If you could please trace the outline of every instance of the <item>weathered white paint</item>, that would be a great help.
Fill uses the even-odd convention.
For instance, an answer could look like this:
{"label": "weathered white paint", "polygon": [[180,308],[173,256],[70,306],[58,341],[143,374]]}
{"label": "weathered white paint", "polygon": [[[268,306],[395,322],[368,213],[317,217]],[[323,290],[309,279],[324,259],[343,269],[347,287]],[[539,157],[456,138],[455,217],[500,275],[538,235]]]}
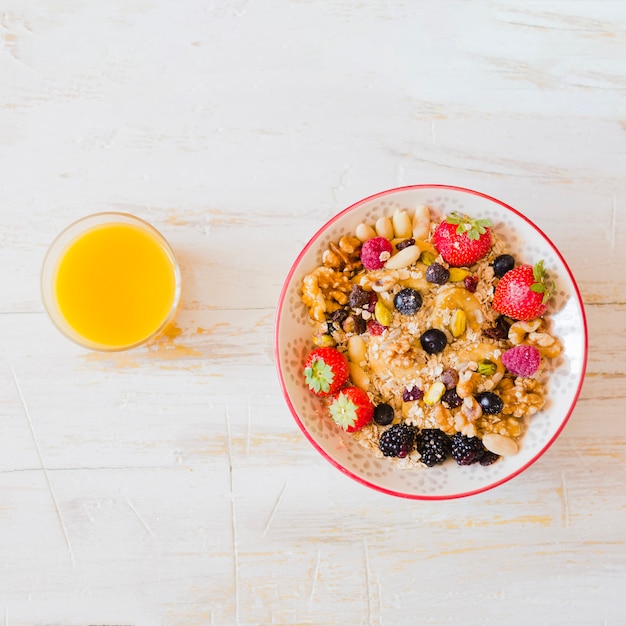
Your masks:
{"label": "weathered white paint", "polygon": [[[5,626],[339,624],[551,624],[616,626],[626,624],[623,588],[626,571],[625,291],[626,203],[626,1],[575,0],[454,2],[439,1],[157,0],[3,0],[0,11],[0,622]],[[281,283],[300,248],[325,220],[345,206],[378,190],[413,183],[450,183],[490,193],[526,213],[556,242],[575,274],[587,305],[590,339],[589,370],[580,402],[559,441],[530,471],[492,492],[446,504],[395,500],[369,491],[335,471],[314,452],[297,429],[280,395],[272,358],[273,314]],[[66,224],[85,213],[109,209],[130,211],[154,223],[168,237],[180,258],[184,281],[183,306],[173,331],[152,346],[117,356],[88,354],[62,338],[43,314],[38,287],[39,266],[48,244]]]}

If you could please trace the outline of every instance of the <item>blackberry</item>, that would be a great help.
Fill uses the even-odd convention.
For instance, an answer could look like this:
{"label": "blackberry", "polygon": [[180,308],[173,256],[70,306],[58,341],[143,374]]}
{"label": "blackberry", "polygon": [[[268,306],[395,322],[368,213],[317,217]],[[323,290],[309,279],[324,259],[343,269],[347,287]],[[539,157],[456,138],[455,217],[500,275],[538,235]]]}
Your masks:
{"label": "blackberry", "polygon": [[381,403],[375,407],[373,419],[375,423],[385,426],[390,424],[394,418],[394,410],[389,404],[385,403]]}
{"label": "blackberry", "polygon": [[403,315],[414,315],[422,307],[422,298],[418,291],[411,288],[404,288],[395,295],[394,300],[394,304],[399,313]]}
{"label": "blackberry", "polygon": [[446,390],[443,395],[441,399],[441,403],[448,409],[452,409],[460,407],[463,403],[463,399],[459,396],[455,388]]}
{"label": "blackberry", "polygon": [[449,456],[451,449],[451,445],[450,438],[442,431],[438,429],[424,429],[416,435],[416,448],[421,456],[421,462],[430,467],[444,462]]}
{"label": "blackberry", "polygon": [[450,276],[449,270],[442,265],[436,262],[434,262],[427,267],[425,275],[427,281],[436,284],[441,285],[445,284],[448,280]]}
{"label": "blackberry", "polygon": [[403,458],[407,456],[414,446],[416,432],[414,427],[403,423],[394,425],[382,433],[379,442],[379,447],[384,456],[391,457],[396,457]]}
{"label": "blackberry", "polygon": [[456,433],[451,438],[451,454],[457,464],[462,466],[469,465],[480,461],[486,450],[483,445],[481,440],[477,437],[468,437],[460,433]]}
{"label": "blackberry", "polygon": [[479,462],[481,466],[487,466],[492,464],[501,458],[495,453],[488,450],[485,450],[484,454],[480,458]]}

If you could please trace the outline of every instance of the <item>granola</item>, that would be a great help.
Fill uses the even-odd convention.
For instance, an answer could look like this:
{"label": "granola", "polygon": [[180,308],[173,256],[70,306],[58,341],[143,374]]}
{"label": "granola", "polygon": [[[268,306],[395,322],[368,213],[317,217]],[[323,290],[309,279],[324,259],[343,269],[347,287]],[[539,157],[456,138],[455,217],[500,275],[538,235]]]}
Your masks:
{"label": "granola", "polygon": [[[350,368],[350,383],[366,391],[374,406],[389,405],[393,410],[393,422],[380,425],[375,419],[350,435],[377,456],[403,457],[395,460],[403,467],[422,467],[443,461],[438,454],[432,464],[426,458],[427,443],[412,447],[409,453],[396,454],[382,446],[381,435],[398,424],[408,425],[416,438],[438,429],[451,439],[454,459],[465,465],[468,455],[454,454],[455,436],[467,449],[477,441],[485,452],[484,465],[517,450],[529,418],[544,407],[546,391],[542,375],[546,360],[559,355],[562,345],[551,333],[543,314],[550,291],[542,285],[530,288],[540,296],[539,315],[530,319],[517,319],[494,309],[494,292],[499,282],[512,271],[511,259],[490,223],[454,214],[439,220],[431,220],[429,207],[420,206],[412,213],[397,210],[392,218],[381,218],[374,224],[362,224],[328,247],[322,264],[305,277],[302,284],[302,300],[308,309],[313,341],[317,346],[334,346],[346,355]],[[540,356],[540,365],[532,375],[516,376],[515,367],[503,365],[502,354],[519,345],[535,346]],[[471,246],[482,246],[480,259],[460,255],[457,248],[447,255],[448,241],[442,241],[441,225],[458,233],[469,232],[469,224],[477,224],[478,233]],[[479,461],[482,453],[472,456],[471,462]]]}

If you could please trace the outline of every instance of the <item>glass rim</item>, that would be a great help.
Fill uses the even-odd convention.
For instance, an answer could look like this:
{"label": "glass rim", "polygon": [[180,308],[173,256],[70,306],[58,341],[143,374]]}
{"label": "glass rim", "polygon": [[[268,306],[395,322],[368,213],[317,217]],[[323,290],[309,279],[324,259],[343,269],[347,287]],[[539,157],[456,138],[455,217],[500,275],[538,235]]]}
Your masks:
{"label": "glass rim", "polygon": [[[180,267],[171,245],[160,231],[148,221],[133,214],[119,211],[102,211],[83,216],[70,223],[59,232],[49,245],[43,258],[40,274],[40,292],[45,311],[54,325],[64,336],[83,348],[97,352],[111,353],[122,352],[145,345],[161,334],[174,317],[179,307],[182,288]],[[107,346],[90,341],[70,328],[69,324],[62,324],[63,317],[57,305],[54,294],[55,274],[60,260],[70,244],[81,235],[98,226],[117,223],[133,225],[147,232],[154,237],[166,254],[171,264],[174,275],[175,287],[171,306],[162,323],[146,337],[132,343],[119,346]]]}

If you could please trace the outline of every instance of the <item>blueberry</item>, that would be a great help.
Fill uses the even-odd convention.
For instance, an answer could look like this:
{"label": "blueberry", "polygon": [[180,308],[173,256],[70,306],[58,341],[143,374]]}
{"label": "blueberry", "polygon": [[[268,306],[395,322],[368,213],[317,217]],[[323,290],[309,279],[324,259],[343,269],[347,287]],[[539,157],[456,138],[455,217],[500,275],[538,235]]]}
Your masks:
{"label": "blueberry", "polygon": [[447,339],[445,333],[438,329],[433,328],[426,331],[420,336],[420,343],[425,351],[430,354],[441,353],[447,344]]}
{"label": "blueberry", "polygon": [[493,262],[494,275],[500,278],[514,267],[515,263],[514,259],[511,255],[507,254],[503,254],[495,258]]}
{"label": "blueberry", "polygon": [[492,392],[485,391],[476,395],[476,399],[482,409],[483,413],[493,415],[501,413],[503,406],[503,401],[499,396]]}
{"label": "blueberry", "polygon": [[373,418],[376,423],[384,426],[389,424],[393,421],[394,417],[394,410],[390,405],[385,403],[381,403],[375,407],[374,412]]}
{"label": "blueberry", "polygon": [[434,262],[427,267],[425,275],[427,281],[436,284],[441,285],[445,284],[448,280],[450,276],[449,270],[442,265],[436,262]]}
{"label": "blueberry", "polygon": [[399,313],[406,315],[414,315],[422,307],[422,297],[416,290],[409,288],[404,288],[395,295],[394,304]]}

